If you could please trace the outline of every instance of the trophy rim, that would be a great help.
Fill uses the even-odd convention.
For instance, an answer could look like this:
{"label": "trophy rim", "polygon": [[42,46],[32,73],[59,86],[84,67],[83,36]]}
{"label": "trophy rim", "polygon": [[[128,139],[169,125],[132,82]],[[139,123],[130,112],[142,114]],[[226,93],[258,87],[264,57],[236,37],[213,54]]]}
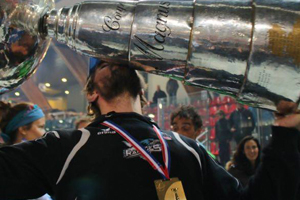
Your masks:
{"label": "trophy rim", "polygon": [[[30,1],[6,5],[10,8],[6,10],[2,10],[7,16],[13,12],[20,11],[20,17],[17,14],[14,23],[10,23],[12,19],[4,16],[0,27],[3,31],[4,29],[8,30],[10,29],[13,31],[4,33],[3,34],[2,38],[6,37],[7,39],[0,41],[3,47],[0,51],[2,55],[1,59],[7,63],[0,66],[0,95],[12,91],[20,86],[21,84],[32,76],[40,65],[42,61],[45,57],[51,42],[51,38],[45,37],[39,33],[38,29],[40,21],[48,11],[55,8],[55,0],[28,0]],[[29,8],[35,8],[34,12],[39,12],[37,18],[32,21],[32,24],[22,26],[22,19],[18,24],[18,20],[29,16],[22,16],[22,8]],[[20,51],[13,49],[27,49],[29,53],[23,53],[21,61],[14,59],[15,55],[20,55]],[[32,42],[26,42],[27,38],[31,38]]]}

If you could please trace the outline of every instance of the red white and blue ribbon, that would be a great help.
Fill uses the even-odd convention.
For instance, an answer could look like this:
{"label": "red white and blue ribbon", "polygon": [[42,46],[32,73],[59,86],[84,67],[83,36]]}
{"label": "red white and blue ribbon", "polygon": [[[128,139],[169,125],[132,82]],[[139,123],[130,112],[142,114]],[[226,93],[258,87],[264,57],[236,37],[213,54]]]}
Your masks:
{"label": "red white and blue ribbon", "polygon": [[163,179],[170,179],[169,173],[170,171],[170,154],[168,146],[160,131],[157,127],[153,125],[153,129],[155,132],[160,141],[161,145],[162,153],[163,155],[164,167],[157,161],[155,157],[148,152],[143,145],[141,145],[139,141],[138,141],[128,132],[124,129],[113,122],[108,120],[102,123],[102,125],[104,125],[114,130],[120,135],[136,149],[145,160],[147,160],[150,165],[162,175]]}

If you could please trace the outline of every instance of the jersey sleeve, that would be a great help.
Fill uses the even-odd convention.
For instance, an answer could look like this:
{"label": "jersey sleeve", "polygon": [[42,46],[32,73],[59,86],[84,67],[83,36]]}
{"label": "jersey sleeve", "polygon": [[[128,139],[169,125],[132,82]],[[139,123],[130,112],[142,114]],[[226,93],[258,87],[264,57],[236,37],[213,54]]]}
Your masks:
{"label": "jersey sleeve", "polygon": [[300,181],[300,170],[299,139],[299,133],[297,130],[280,127],[273,127],[273,138],[269,145],[263,151],[262,161],[254,176],[249,180],[249,186],[243,188],[237,179],[232,176],[222,167],[217,164],[214,160],[209,157],[205,151],[200,149],[199,153],[201,158],[203,179],[203,188],[205,199],[215,200],[219,199],[226,200],[285,200],[296,200],[299,195]]}
{"label": "jersey sleeve", "polygon": [[69,138],[71,134],[62,134],[55,131],[44,134],[42,138],[32,141],[25,142],[15,145],[7,146],[0,148],[0,199],[25,199],[31,199],[39,197],[46,193],[51,194],[53,193],[54,187],[60,173],[69,151],[73,148],[71,143],[67,145],[65,141]]}

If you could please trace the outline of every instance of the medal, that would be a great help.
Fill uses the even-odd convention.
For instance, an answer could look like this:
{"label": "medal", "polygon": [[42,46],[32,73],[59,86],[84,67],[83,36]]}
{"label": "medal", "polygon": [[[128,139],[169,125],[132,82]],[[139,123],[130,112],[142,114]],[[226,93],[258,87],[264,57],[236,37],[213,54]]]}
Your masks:
{"label": "medal", "polygon": [[182,184],[182,182],[177,178],[172,178],[168,180],[157,180],[155,181],[155,185],[157,193],[159,200],[187,200],[186,198]]}
{"label": "medal", "polygon": [[169,176],[170,166],[170,154],[168,146],[162,135],[160,131],[157,127],[153,125],[153,129],[160,141],[161,145],[163,159],[165,166],[164,167],[157,161],[155,157],[146,150],[144,146],[141,145],[139,141],[138,141],[129,133],[124,129],[116,124],[112,122],[107,120],[101,124],[104,125],[116,131],[120,135],[136,149],[150,165],[162,175],[163,180],[155,180],[154,182],[159,200],[186,200],[185,194],[183,189],[182,182],[177,178],[171,178],[171,180]]}

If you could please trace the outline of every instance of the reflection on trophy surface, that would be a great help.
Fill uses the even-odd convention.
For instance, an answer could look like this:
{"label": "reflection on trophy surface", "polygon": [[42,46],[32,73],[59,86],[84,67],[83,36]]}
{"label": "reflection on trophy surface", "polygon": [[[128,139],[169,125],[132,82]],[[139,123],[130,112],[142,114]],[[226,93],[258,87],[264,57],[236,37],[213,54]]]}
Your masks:
{"label": "reflection on trophy surface", "polygon": [[2,93],[15,87],[24,81],[34,70],[39,64],[44,56],[51,38],[58,40],[81,54],[99,58],[103,60],[117,62],[128,62],[133,66],[138,69],[180,80],[186,84],[201,87],[234,97],[239,101],[253,106],[279,111],[287,105],[294,111],[299,103],[300,86],[300,1],[258,0],[254,2],[249,0],[217,1],[202,0],[160,1],[113,1],[83,2],[67,8],[54,9],[51,0],[35,0],[17,1],[7,0],[0,3],[1,42],[0,51],[0,89]]}

